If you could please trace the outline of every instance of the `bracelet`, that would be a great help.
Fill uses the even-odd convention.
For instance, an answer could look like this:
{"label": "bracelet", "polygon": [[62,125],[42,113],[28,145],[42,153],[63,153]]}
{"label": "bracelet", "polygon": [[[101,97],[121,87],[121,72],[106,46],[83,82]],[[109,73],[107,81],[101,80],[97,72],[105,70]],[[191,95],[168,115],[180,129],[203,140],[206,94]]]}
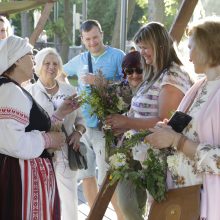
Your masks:
{"label": "bracelet", "polygon": [[187,139],[187,137],[183,135],[182,134],[179,140],[176,148],[178,151],[182,151],[184,144]]}
{"label": "bracelet", "polygon": [[79,130],[75,130],[75,132],[78,132],[82,137],[83,133],[83,132]]}
{"label": "bracelet", "polygon": [[53,114],[51,118],[51,120],[54,124],[55,123],[58,121],[58,122],[62,122],[65,120],[63,119],[58,116],[54,114]]}

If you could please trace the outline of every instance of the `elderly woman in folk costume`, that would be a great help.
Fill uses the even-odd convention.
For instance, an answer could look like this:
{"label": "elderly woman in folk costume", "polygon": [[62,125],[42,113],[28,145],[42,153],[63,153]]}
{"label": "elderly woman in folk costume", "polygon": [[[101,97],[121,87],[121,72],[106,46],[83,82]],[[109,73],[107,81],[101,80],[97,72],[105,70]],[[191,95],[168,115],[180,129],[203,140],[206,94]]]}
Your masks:
{"label": "elderly woman in folk costume", "polygon": [[[35,69],[37,74],[39,78],[37,82],[31,85],[26,88],[46,112],[51,116],[52,116],[61,103],[72,94],[76,92],[74,87],[63,82],[57,81],[56,78],[59,74],[63,72],[62,69],[63,64],[60,56],[56,50],[52,48],[44,48],[36,54],[35,59]],[[77,220],[78,210],[77,183],[77,177],[78,171],[74,171],[70,170],[68,158],[68,147],[66,144],[60,151],[56,151],[53,159],[54,165],[61,202],[61,214],[63,220]],[[69,144],[73,146],[76,151],[78,151],[80,146],[80,140],[85,130],[84,121],[79,108],[77,110],[66,116],[63,122],[63,125],[66,131],[69,136]]]}
{"label": "elderly woman in folk costume", "polygon": [[34,64],[32,52],[32,46],[25,39],[15,36],[11,36],[6,39],[0,41],[0,94],[0,156],[0,218],[13,220],[24,219],[47,219],[60,220],[60,203],[59,198],[52,161],[52,156],[48,150],[51,149],[56,150],[65,144],[65,135],[61,132],[57,132],[49,131],[51,126],[51,122],[60,121],[68,114],[79,107],[75,100],[75,94],[66,100],[62,104],[53,115],[51,119],[48,115],[35,101],[29,93],[20,86],[21,83],[31,78],[33,73],[33,66]]}

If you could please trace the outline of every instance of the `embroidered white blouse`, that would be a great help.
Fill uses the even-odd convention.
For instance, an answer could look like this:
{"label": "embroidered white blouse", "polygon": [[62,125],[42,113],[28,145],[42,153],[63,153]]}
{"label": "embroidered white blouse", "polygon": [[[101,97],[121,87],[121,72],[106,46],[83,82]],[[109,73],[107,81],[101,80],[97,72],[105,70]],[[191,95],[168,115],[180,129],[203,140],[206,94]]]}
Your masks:
{"label": "embroidered white blouse", "polygon": [[30,111],[32,106],[32,102],[22,90],[19,86],[17,86],[13,83],[7,83],[0,86],[0,148],[0,153],[11,156],[16,158],[25,159],[32,159],[40,156],[44,149],[45,143],[43,136],[41,131],[35,130],[29,132],[25,132],[25,128],[29,123],[29,119]]}

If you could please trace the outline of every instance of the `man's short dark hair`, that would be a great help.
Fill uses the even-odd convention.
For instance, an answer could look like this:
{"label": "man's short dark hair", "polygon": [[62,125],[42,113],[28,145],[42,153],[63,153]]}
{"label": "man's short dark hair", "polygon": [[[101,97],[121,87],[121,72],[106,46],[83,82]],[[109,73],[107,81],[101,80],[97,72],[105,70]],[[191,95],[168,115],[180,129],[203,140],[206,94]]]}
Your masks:
{"label": "man's short dark hair", "polygon": [[81,25],[80,29],[81,33],[84,32],[88,32],[94,27],[98,27],[99,31],[102,32],[102,29],[100,23],[96,20],[88,20],[84,21]]}

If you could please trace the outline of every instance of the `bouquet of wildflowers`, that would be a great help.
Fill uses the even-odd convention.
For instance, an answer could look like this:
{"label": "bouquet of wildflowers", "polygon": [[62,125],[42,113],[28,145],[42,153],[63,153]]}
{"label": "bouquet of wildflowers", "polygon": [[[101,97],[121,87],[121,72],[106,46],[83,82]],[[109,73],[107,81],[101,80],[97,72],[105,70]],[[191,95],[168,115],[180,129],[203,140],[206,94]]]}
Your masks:
{"label": "bouquet of wildflowers", "polygon": [[123,81],[121,82],[117,82],[107,81],[100,70],[99,70],[97,75],[97,79],[94,86],[93,84],[91,87],[91,91],[89,94],[83,93],[81,95],[81,100],[82,104],[86,103],[90,105],[91,107],[91,115],[95,114],[98,118],[100,121],[104,122],[105,119],[107,115],[112,114],[116,114],[116,113],[120,114],[125,112],[128,111],[130,104],[132,96],[131,90],[127,82]]}
{"label": "bouquet of wildflowers", "polygon": [[112,148],[115,147],[117,141],[113,134],[112,130],[107,126],[105,124],[105,118],[110,114],[121,114],[128,111],[132,97],[132,93],[130,88],[127,82],[121,81],[123,82],[117,82],[107,81],[104,77],[101,71],[99,69],[97,76],[97,80],[94,85],[91,86],[91,92],[88,94],[85,92],[81,94],[81,104],[87,103],[91,106],[91,110],[90,115],[96,115],[101,123],[103,124],[106,142],[106,154],[107,152],[106,160],[111,154]]}
{"label": "bouquet of wildflowers", "polygon": [[[166,186],[166,182],[167,160],[167,155],[171,154],[170,150],[165,149],[159,150],[152,149],[150,145],[150,148],[144,141],[144,137],[151,133],[148,131],[142,131],[134,133],[129,131],[125,136],[126,137],[122,144],[120,148],[117,148],[117,152],[111,156],[109,160],[110,162],[110,169],[111,173],[110,178],[112,184],[120,180],[125,178],[129,179],[137,185],[137,187],[141,187],[146,188],[151,195],[152,195],[155,200],[159,202],[165,200]],[[133,166],[129,166],[130,161],[133,157],[131,154],[131,149],[139,144],[145,144],[147,149],[146,150],[146,154],[145,159],[142,163],[142,169],[137,171],[133,169]],[[118,161],[121,162],[121,163],[116,162]]]}

